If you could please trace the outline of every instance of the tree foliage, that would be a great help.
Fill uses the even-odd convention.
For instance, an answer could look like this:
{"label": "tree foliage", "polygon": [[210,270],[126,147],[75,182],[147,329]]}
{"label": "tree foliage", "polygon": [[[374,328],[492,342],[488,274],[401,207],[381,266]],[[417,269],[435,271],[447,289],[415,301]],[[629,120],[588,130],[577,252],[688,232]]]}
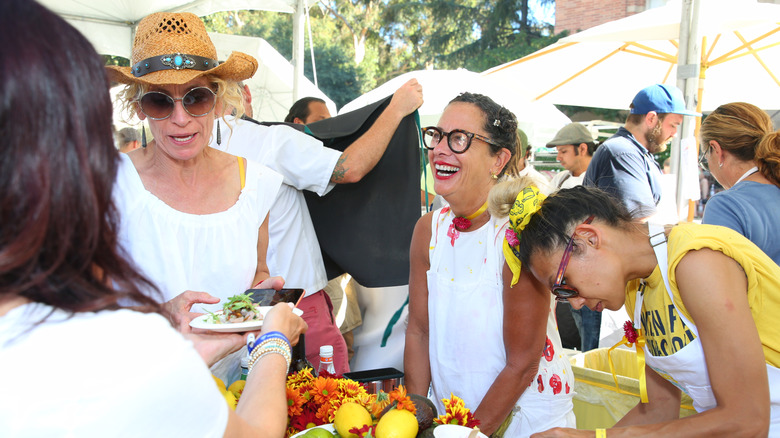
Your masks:
{"label": "tree foliage", "polygon": [[[447,69],[464,68],[474,71],[482,71],[528,54],[556,41],[560,36],[552,36],[552,24],[537,22],[529,12],[529,0],[320,0],[320,6],[310,9],[310,22],[319,87],[340,106],[382,83],[402,73],[427,68]],[[262,37],[288,59],[292,58],[292,19],[291,15],[257,11],[234,11],[214,14],[204,18],[209,31]],[[307,36],[304,69],[306,77],[314,79]],[[553,4],[555,0],[537,0],[543,4]]]}

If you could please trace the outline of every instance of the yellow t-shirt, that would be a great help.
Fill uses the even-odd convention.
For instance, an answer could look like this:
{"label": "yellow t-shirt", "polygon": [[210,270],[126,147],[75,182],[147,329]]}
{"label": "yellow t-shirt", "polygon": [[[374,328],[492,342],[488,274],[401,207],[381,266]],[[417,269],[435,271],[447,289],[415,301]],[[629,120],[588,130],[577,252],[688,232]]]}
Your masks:
{"label": "yellow t-shirt", "polygon": [[[726,227],[710,225],[680,224],[673,227],[668,237],[667,250],[669,261],[668,271],[670,286],[673,290],[674,304],[667,293],[659,267],[645,280],[647,284],[645,292],[641,319],[650,352],[655,356],[668,356],[679,350],[695,338],[694,334],[683,322],[679,315],[680,311],[690,322],[695,324],[683,303],[677,286],[675,273],[677,265],[687,252],[707,248],[721,252],[738,262],[746,274],[748,282],[747,298],[763,346],[766,362],[780,368],[780,325],[777,320],[780,313],[780,267],[754,244],[742,235]],[[628,282],[626,289],[626,305],[629,315],[633,318],[639,279]]]}

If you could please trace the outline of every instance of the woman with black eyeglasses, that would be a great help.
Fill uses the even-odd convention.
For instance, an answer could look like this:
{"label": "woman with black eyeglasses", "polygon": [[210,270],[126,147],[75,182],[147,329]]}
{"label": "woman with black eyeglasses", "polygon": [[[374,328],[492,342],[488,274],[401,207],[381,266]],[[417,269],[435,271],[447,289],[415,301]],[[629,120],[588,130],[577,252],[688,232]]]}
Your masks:
{"label": "woman with black eyeglasses", "polygon": [[[201,310],[216,311],[222,306],[217,303],[261,283],[258,287],[281,287],[283,281],[278,277],[270,278],[266,260],[268,241],[268,213],[282,182],[282,177],[264,166],[209,147],[217,107],[234,107],[241,116],[242,107],[240,81],[251,77],[257,68],[257,61],[248,55],[234,51],[223,63],[216,60],[217,54],[203,23],[196,15],[188,13],[156,13],[142,19],[136,31],[130,67],[107,66],[109,79],[128,85],[120,96],[126,108],[135,111],[139,118],[147,123],[154,138],[121,159],[115,195],[121,218],[120,239],[131,259],[159,288],[171,313],[179,316],[182,329],[188,329],[187,323],[195,314],[189,312],[194,303],[206,303]],[[228,382],[235,380],[240,373],[238,353],[216,365],[212,372]]]}
{"label": "woman with black eyeglasses", "polygon": [[409,392],[425,395],[430,391],[441,412],[442,400],[453,394],[461,397],[480,422],[480,429],[488,435],[512,437],[528,436],[534,432],[556,426],[575,426],[572,409],[573,375],[568,360],[564,357],[552,310],[554,304],[548,291],[526,271],[515,278],[506,266],[502,243],[508,224],[507,216],[487,212],[489,192],[504,173],[508,162],[517,149],[517,121],[512,113],[484,95],[465,93],[452,100],[442,114],[438,126],[422,129],[436,191],[449,205],[423,216],[416,225],[411,246],[409,318],[404,361],[405,381]]}
{"label": "woman with black eyeglasses", "polygon": [[[768,436],[780,436],[780,332],[776,317],[780,312],[780,267],[745,237],[726,227],[694,224],[682,224],[667,228],[634,220],[622,204],[602,191],[588,186],[562,190],[537,203],[525,220],[512,228],[522,234],[520,240],[511,246],[519,261],[559,299],[566,299],[576,308],[586,306],[595,311],[618,309],[624,305],[634,321],[626,326],[627,338],[641,349],[647,367],[640,370],[640,385],[643,401],[630,411],[611,430],[598,429],[595,436]],[[679,419],[681,390],[691,396],[697,415]],[[534,437],[593,436],[593,431],[554,429]],[[516,191],[505,190],[495,205],[512,205],[519,197]]]}
{"label": "woman with black eyeglasses", "polygon": [[780,132],[774,130],[771,119],[764,111],[748,103],[736,102],[720,106],[703,120],[700,132],[701,162],[726,190],[715,195],[708,200],[701,223],[726,226],[735,230],[752,241],[776,262],[780,265],[780,229],[777,225],[780,214]]}

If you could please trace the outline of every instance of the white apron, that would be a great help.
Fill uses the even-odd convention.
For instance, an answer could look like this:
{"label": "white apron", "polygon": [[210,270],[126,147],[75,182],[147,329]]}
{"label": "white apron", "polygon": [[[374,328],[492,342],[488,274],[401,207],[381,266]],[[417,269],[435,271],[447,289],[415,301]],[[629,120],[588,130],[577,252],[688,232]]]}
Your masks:
{"label": "white apron", "polygon": [[[461,234],[452,245],[452,236],[447,234],[453,215],[447,210],[434,212],[429,256],[431,268],[428,272],[429,351],[433,399],[440,414],[445,411],[441,399],[448,398],[453,394],[463,399],[467,408],[475,411],[506,363],[503,336],[503,287],[502,270],[504,262],[502,246],[507,221],[504,217],[497,221],[493,218],[480,229]],[[542,357],[537,377],[519,399],[515,407],[512,421],[505,433],[504,437],[522,437],[557,426],[575,427],[576,423],[573,412],[573,374],[567,359],[561,356],[562,349],[557,331],[551,336],[548,322],[548,358]],[[484,261],[479,272],[475,269],[472,282],[456,282],[449,271],[457,267],[447,266],[447,259],[457,250],[484,252]],[[540,394],[539,388],[555,385],[558,393],[553,395],[550,388]],[[551,364],[564,373],[559,371],[552,377]],[[550,341],[550,337],[557,340],[557,347]]]}
{"label": "white apron", "polygon": [[[644,347],[646,360],[646,364],[659,374],[689,395],[693,401],[693,406],[697,412],[702,412],[718,406],[713,392],[709,377],[706,359],[696,326],[677,308],[679,316],[695,336],[694,340],[674,354],[667,356],[653,356],[647,346]],[[772,365],[767,364],[767,370],[770,393],[770,437],[780,437],[780,370]],[[650,224],[650,241],[653,246],[667,293],[674,303],[674,299],[668,276],[668,257],[666,241],[663,226]],[[634,321],[640,321],[643,301],[643,294],[637,292]]]}

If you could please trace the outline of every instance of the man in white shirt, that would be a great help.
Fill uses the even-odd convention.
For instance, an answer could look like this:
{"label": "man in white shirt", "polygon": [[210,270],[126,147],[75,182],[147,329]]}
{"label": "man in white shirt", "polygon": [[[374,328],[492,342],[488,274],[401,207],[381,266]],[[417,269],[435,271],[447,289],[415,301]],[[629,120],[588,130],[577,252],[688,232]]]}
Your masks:
{"label": "man in white shirt", "polygon": [[[303,317],[309,326],[306,336],[307,357],[312,364],[318,361],[320,345],[332,345],[334,349],[334,365],[338,375],[349,371],[346,345],[339,329],[332,317],[330,301],[323,289],[328,282],[318,240],[301,190],[309,190],[323,197],[337,184],[358,182],[377,164],[402,119],[416,110],[422,103],[422,88],[414,78],[399,88],[389,104],[368,131],[342,152],[324,147],[320,141],[286,125],[262,126],[252,121],[238,120],[230,116],[224,116],[231,126],[215,128],[210,146],[262,164],[283,175],[284,181],[269,215],[269,244],[267,262],[270,273],[284,277],[286,287],[303,288],[307,291],[299,306],[304,312]],[[221,136],[221,145],[215,141]],[[216,129],[223,131],[218,137]]]}
{"label": "man in white shirt", "polygon": [[554,176],[552,183],[555,191],[565,188],[570,188],[582,184],[589,163],[597,146],[590,131],[583,125],[579,123],[570,123],[558,131],[553,140],[547,143],[547,147],[555,147],[557,151],[557,160],[565,169]]}

